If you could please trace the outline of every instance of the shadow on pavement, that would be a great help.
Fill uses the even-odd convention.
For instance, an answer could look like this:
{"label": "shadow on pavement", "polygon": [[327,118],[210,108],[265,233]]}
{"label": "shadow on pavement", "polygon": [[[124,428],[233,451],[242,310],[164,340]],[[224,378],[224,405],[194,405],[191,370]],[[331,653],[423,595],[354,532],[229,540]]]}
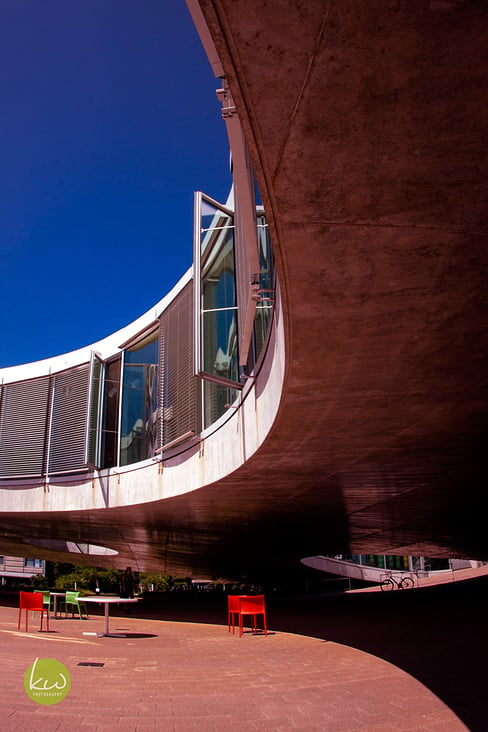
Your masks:
{"label": "shadow on pavement", "polygon": [[473,732],[483,732],[487,729],[488,709],[488,697],[486,693],[486,661],[488,651],[486,605],[488,578],[479,579],[403,592],[351,594],[340,596],[290,600],[288,608],[276,606],[276,623],[272,616],[269,621],[276,628],[330,640],[356,648],[379,657],[402,669],[420,681],[448,705]]}
{"label": "shadow on pavement", "polygon": [[[486,732],[488,716],[488,695],[486,691],[486,662],[488,650],[486,601],[488,581],[487,576],[477,579],[405,591],[311,595],[289,597],[267,596],[267,611],[268,627],[275,631],[287,632],[315,637],[353,647],[388,661],[416,678],[447,704],[472,732]],[[220,624],[226,626],[226,596],[206,597],[200,593],[194,597],[169,597],[153,614],[163,620]]]}

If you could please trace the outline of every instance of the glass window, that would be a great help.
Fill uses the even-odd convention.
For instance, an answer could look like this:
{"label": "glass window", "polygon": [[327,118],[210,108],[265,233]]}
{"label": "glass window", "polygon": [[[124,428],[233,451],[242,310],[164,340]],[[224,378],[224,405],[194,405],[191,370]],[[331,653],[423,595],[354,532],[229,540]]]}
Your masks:
{"label": "glass window", "polygon": [[258,304],[256,310],[254,328],[255,347],[256,359],[259,355],[265,342],[266,337],[271,321],[273,311],[274,299],[274,265],[266,220],[263,215],[258,218],[258,238],[260,262],[260,277],[261,299]]}
{"label": "glass window", "polygon": [[98,468],[108,468],[117,465],[120,379],[121,363],[120,357],[106,363],[102,362],[96,354],[92,354],[92,359],[90,377],[90,392],[88,404],[88,427],[86,443],[86,464]]}
{"label": "glass window", "polygon": [[[203,420],[205,428],[218,419],[234,401],[243,384],[241,371],[250,374],[265,343],[272,319],[275,281],[273,260],[266,220],[261,209],[256,216],[257,233],[256,242],[260,262],[253,262],[254,270],[250,270],[249,252],[244,239],[244,228],[239,212],[235,213],[198,192],[195,197],[195,241],[194,246],[195,268],[195,373],[203,378]],[[255,270],[259,267],[259,282],[255,282]]]}
{"label": "glass window", "polygon": [[400,555],[386,555],[386,568],[392,570],[396,570],[400,571],[403,570],[408,569],[408,556]]}
{"label": "glass window", "polygon": [[214,423],[227,409],[236,399],[239,392],[238,390],[212,381],[203,381],[204,397],[204,426],[206,427]]}
{"label": "glass window", "polygon": [[94,467],[100,467],[99,444],[100,426],[100,414],[102,394],[102,376],[104,367],[102,361],[96,354],[92,352],[91,357],[89,384],[89,393],[87,411],[87,430],[85,448],[85,461],[87,465]]}
{"label": "glass window", "polygon": [[361,564],[366,566],[380,568],[384,568],[385,564],[385,557],[382,555],[361,555]]}
{"label": "glass window", "polygon": [[416,556],[414,556],[410,558],[411,562],[411,567],[413,571],[417,571],[422,569],[422,557]]}
{"label": "glass window", "polygon": [[24,561],[24,567],[41,568],[42,566],[42,560],[38,559],[30,558],[26,558]]}
{"label": "glass window", "polygon": [[430,567],[430,571],[436,571],[447,570],[450,568],[450,564],[449,559],[439,558],[429,558]]}
{"label": "glass window", "polygon": [[[204,372],[221,378],[238,382],[237,317],[234,252],[233,222],[230,216],[214,208],[214,214],[209,222],[213,227],[206,229],[202,227],[201,238],[202,263],[201,267],[202,347],[202,368]],[[211,216],[208,212],[211,207],[207,202],[205,208],[208,213],[202,216],[202,223]]]}
{"label": "glass window", "polygon": [[157,435],[157,420],[158,414],[157,405],[158,363],[158,335],[156,331],[142,341],[124,352],[121,420],[120,465],[127,465],[151,457],[155,454]]}
{"label": "glass window", "polygon": [[117,359],[105,364],[103,384],[103,393],[100,442],[100,460],[102,468],[114,467],[117,462],[119,405],[121,358]]}

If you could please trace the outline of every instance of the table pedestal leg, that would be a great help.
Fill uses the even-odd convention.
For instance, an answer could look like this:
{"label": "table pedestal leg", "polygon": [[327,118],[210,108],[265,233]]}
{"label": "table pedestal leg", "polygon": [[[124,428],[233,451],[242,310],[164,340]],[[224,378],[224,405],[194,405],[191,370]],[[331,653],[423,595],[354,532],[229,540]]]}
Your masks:
{"label": "table pedestal leg", "polygon": [[109,603],[104,602],[104,631],[98,634],[98,637],[118,637],[123,638],[127,636],[125,634],[117,633],[109,633]]}

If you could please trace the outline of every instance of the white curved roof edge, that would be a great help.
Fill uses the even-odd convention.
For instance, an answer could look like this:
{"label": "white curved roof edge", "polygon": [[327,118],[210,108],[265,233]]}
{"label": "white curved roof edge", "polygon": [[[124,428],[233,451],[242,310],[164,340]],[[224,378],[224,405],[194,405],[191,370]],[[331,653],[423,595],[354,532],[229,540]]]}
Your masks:
{"label": "white curved roof edge", "polygon": [[225,206],[227,209],[234,210],[235,205],[234,196],[234,186],[233,183],[229,192],[228,197],[226,201]]}
{"label": "white curved roof edge", "polygon": [[175,285],[167,295],[137,319],[121,329],[106,337],[94,343],[68,353],[33,362],[0,369],[0,384],[29,379],[51,374],[86,363],[90,360],[92,351],[96,351],[103,360],[115,355],[122,350],[122,346],[142,332],[152,324],[171,303],[188,282],[192,279],[194,267],[190,267]]}

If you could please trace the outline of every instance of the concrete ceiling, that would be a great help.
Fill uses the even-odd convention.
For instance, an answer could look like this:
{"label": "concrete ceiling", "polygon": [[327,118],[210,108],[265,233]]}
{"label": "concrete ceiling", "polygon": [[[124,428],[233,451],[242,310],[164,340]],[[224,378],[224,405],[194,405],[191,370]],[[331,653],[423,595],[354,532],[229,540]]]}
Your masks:
{"label": "concrete ceiling", "polygon": [[[284,299],[287,368],[280,412],[267,441],[243,467],[224,480],[193,493],[158,503],[96,512],[29,516],[31,534],[79,538],[120,549],[119,564],[161,567],[175,574],[257,575],[287,571],[290,563],[306,555],[345,552],[381,552],[488,558],[488,548],[482,504],[486,488],[487,348],[487,126],[488,5],[451,0],[334,1],[312,0],[201,0],[201,5],[225,71],[251,151],[272,234]],[[25,533],[25,517],[18,515],[18,537]],[[10,521],[10,548],[16,542]]]}
{"label": "concrete ceiling", "polygon": [[285,535],[306,537],[311,553],[345,549],[488,557],[486,533],[480,507],[487,484],[485,462],[487,414],[487,195],[488,7],[483,3],[440,0],[349,2],[314,0],[201,0],[200,4],[210,28],[252,152],[260,188],[271,225],[286,308],[288,369],[281,413],[270,438],[256,458],[242,472],[273,499],[269,520],[284,517]]}

